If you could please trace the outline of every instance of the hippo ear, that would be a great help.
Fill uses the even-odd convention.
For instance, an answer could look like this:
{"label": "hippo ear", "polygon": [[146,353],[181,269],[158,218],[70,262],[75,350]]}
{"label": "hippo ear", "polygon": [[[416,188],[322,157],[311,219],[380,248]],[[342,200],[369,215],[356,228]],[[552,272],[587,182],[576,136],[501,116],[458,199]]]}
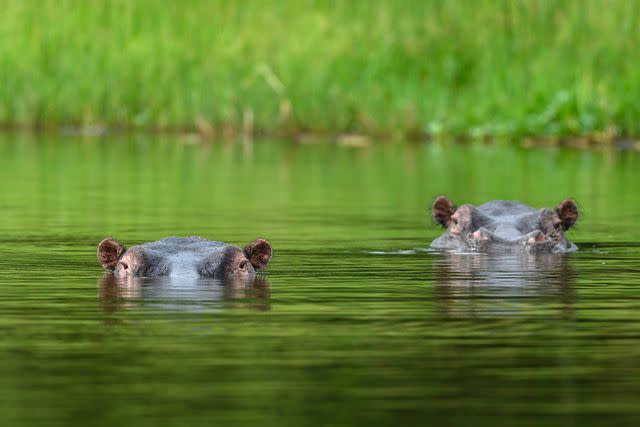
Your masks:
{"label": "hippo ear", "polygon": [[572,200],[568,199],[561,202],[555,210],[561,222],[563,229],[567,230],[573,226],[577,222],[579,214],[578,209],[576,203]]}
{"label": "hippo ear", "polygon": [[444,227],[448,227],[451,217],[456,211],[456,207],[450,199],[445,196],[438,196],[435,200],[432,206],[432,215],[435,220]]}
{"label": "hippo ear", "polygon": [[105,238],[99,243],[97,253],[97,257],[101,263],[103,268],[109,270],[115,268],[118,261],[122,255],[126,250],[125,246],[115,240],[111,238]]}
{"label": "hippo ear", "polygon": [[272,256],[272,248],[270,244],[267,240],[261,239],[256,239],[243,248],[250,262],[256,270],[264,269],[268,264]]}

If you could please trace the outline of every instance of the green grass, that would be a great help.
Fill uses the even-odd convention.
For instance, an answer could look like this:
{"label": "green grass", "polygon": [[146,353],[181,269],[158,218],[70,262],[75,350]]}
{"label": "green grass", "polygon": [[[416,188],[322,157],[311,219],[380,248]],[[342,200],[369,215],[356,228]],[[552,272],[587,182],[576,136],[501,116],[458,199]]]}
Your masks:
{"label": "green grass", "polygon": [[248,131],[272,134],[357,132],[375,135],[414,136],[429,134],[485,136],[640,136],[640,74],[637,51],[640,44],[640,5],[635,1],[544,0],[358,1],[162,1],[4,0],[0,17],[0,125],[6,127],[53,128],[63,125],[103,125],[129,129],[162,130],[200,130],[208,134]]}

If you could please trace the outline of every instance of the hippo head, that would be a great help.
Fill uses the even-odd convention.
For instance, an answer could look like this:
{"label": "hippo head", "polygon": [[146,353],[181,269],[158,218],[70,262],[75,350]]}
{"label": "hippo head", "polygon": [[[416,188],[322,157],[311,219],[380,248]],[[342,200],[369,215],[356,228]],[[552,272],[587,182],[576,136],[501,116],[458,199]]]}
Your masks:
{"label": "hippo head", "polygon": [[201,277],[218,279],[237,278],[253,278],[257,270],[265,269],[272,257],[272,248],[268,241],[259,238],[243,248],[222,242],[211,241],[198,237],[170,237],[156,241],[134,246],[128,249],[119,242],[111,238],[106,238],[98,244],[97,256],[105,270],[112,271],[116,277],[158,277],[162,276],[183,277]]}
{"label": "hippo head", "polygon": [[565,200],[554,209],[544,208],[538,210],[518,202],[508,201],[492,201],[477,207],[469,204],[456,207],[450,199],[441,195],[433,202],[432,213],[433,219],[448,230],[431,244],[433,248],[481,252],[494,252],[520,250],[536,253],[553,253],[574,251],[578,248],[566,238],[565,234],[578,220],[578,209],[574,200]]}

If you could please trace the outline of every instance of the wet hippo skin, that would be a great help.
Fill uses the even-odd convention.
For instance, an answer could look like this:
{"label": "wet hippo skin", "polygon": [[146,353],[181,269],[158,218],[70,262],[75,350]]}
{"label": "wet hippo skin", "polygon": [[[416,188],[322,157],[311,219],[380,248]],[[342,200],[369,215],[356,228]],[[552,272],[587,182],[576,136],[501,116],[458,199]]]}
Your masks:
{"label": "wet hippo skin", "polygon": [[111,238],[104,238],[98,246],[97,256],[104,269],[111,272],[118,277],[160,277],[164,276],[179,277],[200,277],[222,279],[231,277],[248,279],[254,277],[257,271],[266,268],[272,256],[272,249],[270,243],[263,239],[257,239],[242,248],[231,244],[209,240],[199,237],[170,237],[155,241],[134,246],[128,249],[119,242]]}
{"label": "wet hippo skin", "polygon": [[448,249],[462,251],[487,252],[502,252],[525,251],[533,253],[563,253],[575,251],[577,247],[566,238],[565,232],[575,225],[578,219],[578,209],[574,200],[564,200],[554,209],[545,208],[536,209],[516,201],[492,201],[476,207],[467,203],[458,207],[445,195],[435,198],[432,208],[432,215],[435,221],[447,229],[445,233],[433,241],[431,247],[438,249]]}

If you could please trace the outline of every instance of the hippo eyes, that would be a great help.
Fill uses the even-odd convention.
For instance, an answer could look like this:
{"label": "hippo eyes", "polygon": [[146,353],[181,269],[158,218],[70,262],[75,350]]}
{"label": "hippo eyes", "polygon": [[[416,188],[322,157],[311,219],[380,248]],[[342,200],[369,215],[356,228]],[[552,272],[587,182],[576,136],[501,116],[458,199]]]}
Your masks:
{"label": "hippo eyes", "polygon": [[125,263],[122,263],[120,264],[124,270],[126,270],[130,267]]}
{"label": "hippo eyes", "polygon": [[562,223],[560,222],[556,223],[552,226],[558,231],[560,231],[562,227]]}
{"label": "hippo eyes", "polygon": [[458,224],[458,220],[456,218],[452,218],[451,222],[452,222],[453,225],[457,225]]}
{"label": "hippo eyes", "polygon": [[242,261],[239,265],[239,269],[245,270],[243,269],[245,269],[247,265],[247,261],[245,260],[246,261]]}

